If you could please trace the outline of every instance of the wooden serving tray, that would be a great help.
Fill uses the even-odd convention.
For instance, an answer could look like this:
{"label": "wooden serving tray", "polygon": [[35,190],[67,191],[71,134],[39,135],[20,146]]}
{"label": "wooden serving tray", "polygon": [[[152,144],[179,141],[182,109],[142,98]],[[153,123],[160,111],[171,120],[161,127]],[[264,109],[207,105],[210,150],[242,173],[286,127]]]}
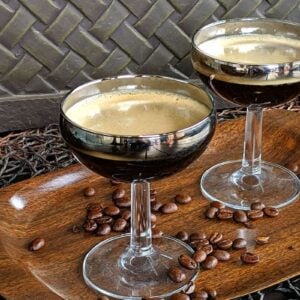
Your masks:
{"label": "wooden serving tray", "polygon": [[[8,299],[97,299],[97,295],[84,284],[81,273],[81,266],[84,255],[88,250],[102,239],[87,233],[74,234],[70,231],[74,224],[80,224],[85,216],[85,207],[90,202],[100,202],[104,205],[111,203],[111,193],[115,188],[104,178],[92,173],[82,166],[78,164],[67,168],[12,185],[0,191],[0,235],[1,239],[0,262],[0,294]],[[261,258],[260,262],[254,266],[242,265],[239,258],[242,251],[233,251],[229,262],[220,263],[215,270],[201,271],[197,281],[197,288],[208,287],[217,289],[220,299],[230,299],[253,292],[300,274],[300,202],[296,201],[288,207],[283,208],[277,218],[264,218],[255,222],[255,229],[247,229],[242,225],[229,221],[208,220],[204,218],[204,212],[209,202],[202,197],[199,188],[199,179],[204,170],[221,161],[241,158],[244,123],[244,118],[219,124],[213,140],[204,154],[188,168],[174,176],[152,183],[158,193],[158,199],[163,202],[169,201],[178,193],[183,191],[191,194],[194,200],[189,204],[180,206],[178,212],[170,215],[159,215],[157,225],[165,233],[173,235],[180,230],[191,232],[201,230],[209,234],[216,231],[221,232],[228,238],[243,237],[248,240],[250,250],[256,252]],[[283,165],[300,158],[300,114],[284,111],[271,111],[265,113],[264,119],[263,150],[264,159]],[[47,245],[39,251],[34,253],[27,250],[28,242],[37,237],[44,237]],[[270,243],[263,246],[256,246],[253,242],[256,236],[270,236]],[[88,186],[96,188],[96,195],[87,199],[83,194],[83,189]],[[129,186],[125,186],[129,193]]]}

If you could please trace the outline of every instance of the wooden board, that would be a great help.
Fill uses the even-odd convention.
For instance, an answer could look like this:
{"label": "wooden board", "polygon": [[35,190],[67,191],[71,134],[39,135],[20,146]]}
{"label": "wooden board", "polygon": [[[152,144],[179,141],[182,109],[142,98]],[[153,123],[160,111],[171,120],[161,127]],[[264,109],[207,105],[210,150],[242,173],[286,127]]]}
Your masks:
{"label": "wooden board", "polygon": [[[111,203],[111,192],[115,189],[106,179],[94,174],[78,164],[73,166],[10,186],[0,191],[0,235],[1,239],[0,260],[0,294],[9,299],[97,299],[97,295],[87,288],[82,279],[81,266],[84,254],[94,245],[103,239],[84,232],[77,234],[71,232],[72,225],[81,223],[85,216],[85,207],[90,202],[100,202],[104,205]],[[203,155],[185,170],[174,176],[152,183],[158,193],[158,199],[164,202],[170,201],[178,192],[187,192],[195,199],[189,204],[180,206],[175,214],[158,216],[157,227],[169,235],[174,235],[180,229],[190,232],[201,230],[209,234],[216,231],[221,232],[228,238],[243,237],[249,241],[249,249],[260,254],[261,262],[252,266],[242,265],[239,258],[241,251],[234,251],[229,262],[219,264],[215,270],[201,272],[197,281],[197,288],[206,287],[216,288],[220,299],[230,299],[253,292],[300,274],[300,201],[295,202],[289,206],[282,209],[278,218],[264,218],[255,222],[255,229],[248,229],[241,225],[228,221],[209,220],[204,218],[204,212],[209,202],[202,197],[199,188],[199,179],[204,170],[221,161],[240,158],[242,153],[244,119],[229,121],[220,124],[212,141]],[[300,160],[300,114],[284,111],[271,111],[265,113],[264,119],[263,150],[263,159],[284,165],[292,161]],[[44,237],[47,245],[38,252],[33,253],[27,250],[28,244],[32,239],[39,236]],[[263,246],[255,246],[253,241],[257,235],[270,237],[270,243]],[[87,199],[83,194],[83,189],[88,186],[96,188],[96,195]],[[129,194],[129,185],[125,186]]]}

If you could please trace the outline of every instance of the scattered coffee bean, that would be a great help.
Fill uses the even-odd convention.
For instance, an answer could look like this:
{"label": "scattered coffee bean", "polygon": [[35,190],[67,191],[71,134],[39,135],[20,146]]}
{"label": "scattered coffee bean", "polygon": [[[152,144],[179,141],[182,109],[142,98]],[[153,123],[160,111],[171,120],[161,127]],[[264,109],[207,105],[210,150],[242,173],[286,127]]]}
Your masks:
{"label": "scattered coffee bean", "polygon": [[129,210],[124,210],[121,214],[121,218],[125,219],[127,222],[131,217],[131,211]]}
{"label": "scattered coffee bean", "polygon": [[233,240],[232,248],[237,250],[246,248],[247,244],[246,240],[242,238],[235,238],[237,239]]}
{"label": "scattered coffee bean", "polygon": [[256,238],[256,244],[259,245],[264,245],[268,243],[270,238],[269,236],[260,236]]}
{"label": "scattered coffee bean", "polygon": [[116,216],[120,213],[120,209],[116,206],[108,206],[104,208],[103,211],[105,215],[110,216]]}
{"label": "scattered coffee bean", "polygon": [[254,264],[259,262],[259,256],[257,254],[249,252],[247,252],[241,255],[241,260],[244,262],[242,263],[249,264]]}
{"label": "scattered coffee bean", "polygon": [[264,214],[269,217],[275,217],[279,215],[279,210],[277,208],[271,207],[265,207],[263,210]]}
{"label": "scattered coffee bean", "polygon": [[217,243],[217,246],[219,249],[226,250],[230,249],[233,243],[232,240],[228,239],[225,239],[221,240],[221,241]]}
{"label": "scattered coffee bean", "polygon": [[162,203],[157,201],[153,201],[152,203],[151,201],[151,210],[154,212],[158,212],[163,205]]}
{"label": "scattered coffee bean", "polygon": [[107,224],[111,225],[113,222],[113,218],[109,216],[102,216],[102,217],[95,219],[96,223],[100,225],[101,224]]}
{"label": "scattered coffee bean", "polygon": [[94,219],[99,218],[103,216],[102,208],[97,207],[97,208],[90,209],[88,212],[87,217],[89,219]]}
{"label": "scattered coffee bean", "polygon": [[262,218],[264,216],[264,212],[261,210],[249,210],[247,213],[248,218],[251,220],[256,220]]}
{"label": "scattered coffee bean", "polygon": [[118,232],[122,232],[125,228],[127,224],[127,221],[125,219],[119,218],[114,221],[116,222],[114,222],[112,227],[113,231]]}
{"label": "scattered coffee bean", "polygon": [[114,190],[112,194],[112,200],[116,200],[117,199],[122,198],[124,197],[126,192],[125,189],[119,188],[118,188]]}
{"label": "scattered coffee bean", "polygon": [[213,246],[209,244],[209,245],[202,246],[201,248],[198,248],[198,246],[196,250],[204,250],[202,251],[206,252],[207,255],[211,254],[213,251]]}
{"label": "scattered coffee bean", "polygon": [[240,223],[244,223],[248,221],[247,214],[246,215],[245,211],[241,210],[236,210],[236,212],[235,210],[233,214],[233,218],[236,222]]}
{"label": "scattered coffee bean", "polygon": [[191,257],[185,254],[183,254],[179,256],[178,260],[181,266],[182,266],[190,270],[198,268],[197,267],[197,262]]}
{"label": "scattered coffee bean", "polygon": [[45,240],[42,238],[37,238],[33,240],[29,245],[28,249],[31,251],[37,251],[44,247],[45,245]]}
{"label": "scattered coffee bean", "polygon": [[198,239],[200,240],[196,240],[192,241],[189,243],[192,248],[199,249],[206,245],[209,245],[209,241],[206,239]]}
{"label": "scattered coffee bean", "polygon": [[255,227],[255,225],[250,221],[246,221],[248,222],[243,223],[244,226],[249,229],[254,229]]}
{"label": "scattered coffee bean", "polygon": [[96,220],[88,219],[87,219],[83,225],[84,230],[88,232],[92,232],[96,230],[98,226],[96,222],[94,221]]}
{"label": "scattered coffee bean", "polygon": [[189,238],[189,236],[187,232],[185,231],[180,231],[176,234],[176,238],[177,238],[183,241],[187,241]]}
{"label": "scattered coffee bean", "polygon": [[218,232],[213,232],[215,233],[212,233],[211,237],[210,235],[209,242],[212,244],[216,244],[222,240],[223,239],[223,235],[222,234]]}
{"label": "scattered coffee bean", "polygon": [[115,205],[120,208],[127,208],[131,206],[131,199],[129,197],[125,196],[124,197],[115,199],[114,202]]}
{"label": "scattered coffee bean", "polygon": [[88,188],[85,188],[83,192],[84,194],[84,196],[89,197],[91,197],[95,195],[95,189],[91,187],[86,187]]}
{"label": "scattered coffee bean", "polygon": [[250,207],[252,211],[253,210],[263,210],[264,207],[265,209],[265,205],[261,202],[256,202],[252,203]]}
{"label": "scattered coffee bean", "polygon": [[208,238],[207,237],[207,236],[204,232],[198,231],[200,232],[194,232],[190,234],[189,239],[190,241],[201,240]]}
{"label": "scattered coffee bean", "polygon": [[195,287],[196,287],[194,282],[192,281],[191,281],[186,285],[188,286],[184,289],[184,293],[189,295],[190,294],[194,292],[195,291]]}
{"label": "scattered coffee bean", "polygon": [[152,238],[154,239],[162,237],[163,233],[160,229],[156,228],[152,228]]}
{"label": "scattered coffee bean", "polygon": [[208,299],[208,295],[206,291],[204,290],[200,290],[202,291],[197,291],[191,294],[191,299],[204,300]]}
{"label": "scattered coffee bean", "polygon": [[176,267],[171,267],[168,271],[168,275],[171,280],[176,283],[179,283],[185,280],[186,279],[186,275],[180,268]]}
{"label": "scattered coffee bean", "polygon": [[205,251],[203,250],[196,250],[193,255],[193,259],[198,263],[201,263],[202,262],[206,259],[207,255]]}
{"label": "scattered coffee bean", "polygon": [[177,294],[173,294],[170,298],[170,300],[189,300],[190,298],[187,294],[181,293],[175,293]]}
{"label": "scattered coffee bean", "polygon": [[160,209],[161,212],[165,214],[169,214],[174,213],[178,210],[178,206],[174,203],[173,202],[169,202],[169,203],[164,204]]}
{"label": "scattered coffee bean", "polygon": [[217,297],[217,291],[215,289],[211,289],[209,288],[204,290],[207,292],[209,300],[210,299],[216,299]]}
{"label": "scattered coffee bean", "polygon": [[297,175],[300,175],[300,161],[292,161],[294,162],[289,162],[286,166],[286,167]]}
{"label": "scattered coffee bean", "polygon": [[220,261],[225,261],[229,260],[231,256],[230,253],[224,250],[222,250],[216,249],[218,250],[214,250],[212,253],[212,255],[218,259]]}
{"label": "scattered coffee bean", "polygon": [[210,207],[206,210],[205,214],[206,218],[210,219],[214,219],[215,218],[217,213],[218,213],[219,209],[215,207]]}
{"label": "scattered coffee bean", "polygon": [[73,233],[80,233],[81,231],[81,230],[80,226],[76,225],[73,225],[72,230]]}
{"label": "scattered coffee bean", "polygon": [[183,193],[179,193],[181,194],[177,194],[175,197],[175,202],[179,203],[180,204],[186,204],[190,202],[191,202],[192,199],[190,195]]}
{"label": "scattered coffee bean", "polygon": [[109,234],[111,231],[111,226],[108,224],[102,224],[98,226],[96,233],[96,235],[100,236],[104,236]]}
{"label": "scattered coffee bean", "polygon": [[210,206],[213,207],[220,209],[221,209],[225,208],[225,204],[221,202],[217,201],[214,201],[210,203]]}
{"label": "scattered coffee bean", "polygon": [[204,269],[208,270],[212,269],[216,267],[218,263],[218,259],[216,257],[212,256],[208,256],[201,264],[201,265]]}
{"label": "scattered coffee bean", "polygon": [[219,210],[216,215],[218,219],[222,220],[231,219],[232,219],[233,215],[233,211],[230,209],[226,208],[223,208],[219,209]]}

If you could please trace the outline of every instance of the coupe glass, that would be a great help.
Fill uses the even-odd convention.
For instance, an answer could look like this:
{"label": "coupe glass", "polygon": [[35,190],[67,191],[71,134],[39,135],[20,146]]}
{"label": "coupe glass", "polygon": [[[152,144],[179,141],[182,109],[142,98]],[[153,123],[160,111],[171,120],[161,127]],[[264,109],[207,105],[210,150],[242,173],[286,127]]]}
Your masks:
{"label": "coupe glass", "polygon": [[294,201],[299,195],[299,180],[294,173],[283,167],[273,163],[261,161],[262,115],[262,108],[286,102],[300,95],[300,24],[271,19],[234,19],[210,24],[197,31],[193,38],[192,61],[194,68],[208,87],[224,100],[247,107],[247,113],[245,130],[244,151],[242,160],[222,162],[212,167],[203,174],[201,181],[201,189],[204,196],[210,200],[220,201],[231,207],[241,209],[248,209],[252,202],[262,201],[266,206],[281,207]]}
{"label": "coupe glass", "polygon": [[[65,98],[61,105],[61,131],[64,138],[78,160],[92,170],[106,177],[131,182],[131,230],[130,234],[117,235],[102,241],[89,251],[85,257],[83,264],[83,276],[86,283],[93,289],[103,294],[120,299],[139,299],[143,297],[164,297],[183,290],[198,275],[198,270],[186,270],[186,279],[179,283],[175,283],[168,278],[167,272],[170,267],[178,265],[178,256],[185,253],[190,255],[193,251],[188,245],[175,238],[168,236],[152,240],[151,232],[150,207],[150,191],[149,180],[161,178],[175,173],[184,168],[198,157],[205,149],[213,134],[216,120],[213,102],[209,94],[199,87],[183,81],[165,77],[140,75],[133,76],[129,75],[99,80],[88,83],[76,89]],[[145,128],[145,134],[137,135],[119,135],[101,131],[101,125],[97,131],[86,128],[78,124],[77,119],[73,119],[68,116],[68,110],[75,104],[83,104],[88,98],[113,92],[128,93],[129,97],[141,91],[154,91],[159,92],[168,92],[194,101],[197,105],[202,105],[206,110],[206,114],[190,126],[170,132],[148,134]],[[116,111],[121,109],[125,112],[118,114],[118,122],[130,122],[127,117],[128,106],[120,108],[112,97],[110,106]],[[163,95],[154,99],[159,107],[164,100]],[[135,117],[142,125],[145,120],[138,113]],[[189,110],[182,110],[182,114],[190,114]],[[112,116],[111,124],[117,121]],[[131,102],[140,101],[133,97]]]}

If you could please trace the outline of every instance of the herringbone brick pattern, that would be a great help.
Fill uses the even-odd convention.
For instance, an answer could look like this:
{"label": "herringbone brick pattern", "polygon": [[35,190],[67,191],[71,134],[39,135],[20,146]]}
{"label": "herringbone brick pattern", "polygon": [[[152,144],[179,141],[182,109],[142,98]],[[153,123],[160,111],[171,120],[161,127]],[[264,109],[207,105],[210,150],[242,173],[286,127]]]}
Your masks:
{"label": "herringbone brick pattern", "polygon": [[215,20],[239,17],[267,17],[300,21],[300,0],[161,0],[8,0],[0,0],[0,96],[29,93],[56,93],[60,90],[66,90],[93,79],[101,77],[127,73],[155,73],[188,78],[193,73],[189,57],[191,38],[196,29]]}

